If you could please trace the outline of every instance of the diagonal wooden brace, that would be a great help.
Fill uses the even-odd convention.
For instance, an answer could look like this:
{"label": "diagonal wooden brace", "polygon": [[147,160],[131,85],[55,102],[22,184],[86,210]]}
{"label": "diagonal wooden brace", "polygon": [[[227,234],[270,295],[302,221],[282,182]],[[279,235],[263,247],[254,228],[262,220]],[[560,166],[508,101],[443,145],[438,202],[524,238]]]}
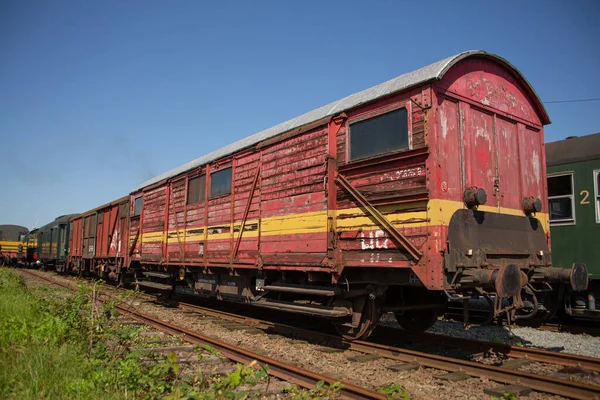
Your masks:
{"label": "diagonal wooden brace", "polygon": [[110,249],[110,245],[112,241],[117,223],[118,222],[120,207],[117,207],[113,224],[111,229],[108,237],[111,240],[107,240],[106,253],[108,256]]}
{"label": "diagonal wooden brace", "polygon": [[129,256],[130,257],[132,256],[135,250],[140,234],[140,228],[138,228],[134,240],[131,245],[130,247]]}
{"label": "diagonal wooden brace", "polygon": [[422,254],[411,242],[388,221],[386,217],[382,214],[373,206],[367,200],[362,193],[352,186],[350,182],[339,173],[336,178],[336,182],[343,188],[358,202],[366,209],[367,213],[371,215],[388,233],[391,237],[405,249],[415,261],[419,260]]}
{"label": "diagonal wooden brace", "polygon": [[257,169],[249,195],[247,203],[244,212],[240,229],[239,235],[235,244],[234,250],[232,254],[232,259],[236,259],[243,233],[252,201],[257,184],[261,169],[260,164]]}

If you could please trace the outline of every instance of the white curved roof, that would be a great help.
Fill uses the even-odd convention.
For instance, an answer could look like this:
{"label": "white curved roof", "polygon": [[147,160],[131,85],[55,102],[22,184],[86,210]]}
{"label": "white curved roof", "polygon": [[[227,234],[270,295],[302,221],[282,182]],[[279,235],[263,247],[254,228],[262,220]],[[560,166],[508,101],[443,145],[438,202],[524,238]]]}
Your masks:
{"label": "white curved roof", "polygon": [[441,79],[444,75],[453,65],[467,57],[480,56],[491,58],[506,64],[514,70],[525,85],[537,99],[545,120],[549,123],[546,112],[539,98],[529,83],[519,71],[506,60],[494,54],[479,50],[471,50],[452,56],[411,72],[404,74],[385,82],[326,105],[228,145],[153,178],[136,187],[134,192],[169,178],[219,159],[259,143],[265,140],[330,116],[333,116],[361,105],[430,81]]}

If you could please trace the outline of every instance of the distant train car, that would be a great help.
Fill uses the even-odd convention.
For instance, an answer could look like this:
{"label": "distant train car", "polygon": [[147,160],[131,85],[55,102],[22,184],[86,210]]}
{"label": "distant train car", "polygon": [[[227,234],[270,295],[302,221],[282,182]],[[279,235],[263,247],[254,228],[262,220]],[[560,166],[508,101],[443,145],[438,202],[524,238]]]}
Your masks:
{"label": "distant train car", "polygon": [[0,225],[0,260],[7,265],[12,265],[26,258],[27,243],[26,239],[29,232],[26,227],[15,225]]}
{"label": "distant train car", "polygon": [[129,197],[127,196],[71,218],[70,222],[71,226],[69,240],[70,251],[67,262],[68,272],[83,275],[97,276],[106,279],[115,280],[119,279],[119,273],[125,261],[127,250],[128,233]]}
{"label": "distant train car", "polygon": [[66,262],[68,251],[68,241],[70,229],[69,219],[76,214],[71,214],[58,217],[52,222],[43,226],[38,229],[37,238],[37,260],[46,268],[51,268],[59,271],[63,270]]}
{"label": "distant train car", "polygon": [[[577,264],[567,271],[551,267],[543,127],[550,120],[537,94],[519,70],[504,59],[482,51],[470,51],[456,55],[352,95],[241,140],[143,183],[131,193],[128,244],[124,266],[135,273],[139,284],[166,290],[175,287],[193,293],[310,315],[331,317],[339,334],[351,339],[368,337],[383,312],[393,311],[401,327],[418,332],[431,326],[448,299],[495,298],[491,315],[515,317],[515,310],[530,308],[521,316],[534,317],[549,289],[549,283],[565,280],[577,291],[586,288],[588,277],[585,265]],[[94,269],[96,261],[84,261]]]}
{"label": "distant train car", "polygon": [[33,229],[28,234],[26,239],[27,243],[26,258],[26,263],[31,264],[37,261],[38,250],[37,241],[38,233],[38,229]]}
{"label": "distant train car", "polygon": [[587,291],[575,292],[566,287],[556,306],[562,306],[567,315],[596,319],[600,318],[600,133],[579,137],[573,137],[563,140],[546,144],[549,206],[553,261],[554,266],[570,267],[574,261],[586,263],[590,274],[590,283]]}

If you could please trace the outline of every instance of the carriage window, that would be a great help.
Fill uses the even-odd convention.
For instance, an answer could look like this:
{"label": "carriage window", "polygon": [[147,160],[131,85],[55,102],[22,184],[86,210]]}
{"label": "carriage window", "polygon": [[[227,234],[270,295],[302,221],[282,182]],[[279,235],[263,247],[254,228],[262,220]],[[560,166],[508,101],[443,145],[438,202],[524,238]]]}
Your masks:
{"label": "carriage window", "polygon": [[133,216],[139,216],[141,213],[143,201],[141,196],[134,199],[134,212]]}
{"label": "carriage window", "polygon": [[595,170],[594,173],[594,191],[595,195],[596,215],[596,223],[600,223],[600,170]]}
{"label": "carriage window", "polygon": [[190,205],[200,203],[205,200],[205,186],[206,178],[205,174],[200,176],[189,179],[188,184],[188,191],[187,204]]}
{"label": "carriage window", "polygon": [[575,219],[575,214],[573,192],[573,174],[564,174],[566,175],[550,176],[548,178],[548,191],[549,199],[550,221],[552,223],[573,223]]}
{"label": "carriage window", "polygon": [[211,174],[210,189],[210,197],[214,197],[231,193],[232,179],[232,168],[228,168]]}
{"label": "carriage window", "polygon": [[408,134],[408,114],[406,108],[401,108],[372,118],[350,124],[350,161],[376,156],[404,149],[408,149],[409,145]]}

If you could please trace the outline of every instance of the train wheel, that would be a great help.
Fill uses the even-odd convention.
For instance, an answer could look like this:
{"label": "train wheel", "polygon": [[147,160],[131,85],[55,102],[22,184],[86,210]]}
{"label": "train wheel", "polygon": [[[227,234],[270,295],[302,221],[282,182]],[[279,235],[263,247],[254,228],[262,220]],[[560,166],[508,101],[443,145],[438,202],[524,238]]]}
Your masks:
{"label": "train wheel", "polygon": [[365,301],[361,316],[361,319],[358,327],[353,327],[338,323],[334,323],[337,332],[344,338],[350,340],[365,339],[370,336],[374,329],[382,314],[381,310],[378,306],[376,299],[372,299],[369,296]]}
{"label": "train wheel", "polygon": [[396,319],[399,325],[406,331],[419,333],[428,330],[437,320],[438,314],[438,310],[415,310],[411,311],[406,311],[402,313],[394,313]]}
{"label": "train wheel", "polygon": [[436,322],[439,315],[439,297],[431,291],[425,290],[411,290],[409,289],[404,291],[403,305],[408,307],[413,306],[425,306],[429,305],[433,308],[426,308],[400,311],[394,313],[396,319],[399,325],[405,330],[418,333],[426,331]]}
{"label": "train wheel", "polygon": [[539,297],[539,301],[542,306],[543,304],[544,310],[539,310],[533,319],[533,321],[538,322],[544,322],[548,321],[554,317],[558,311],[561,304],[557,292],[551,292]]}

